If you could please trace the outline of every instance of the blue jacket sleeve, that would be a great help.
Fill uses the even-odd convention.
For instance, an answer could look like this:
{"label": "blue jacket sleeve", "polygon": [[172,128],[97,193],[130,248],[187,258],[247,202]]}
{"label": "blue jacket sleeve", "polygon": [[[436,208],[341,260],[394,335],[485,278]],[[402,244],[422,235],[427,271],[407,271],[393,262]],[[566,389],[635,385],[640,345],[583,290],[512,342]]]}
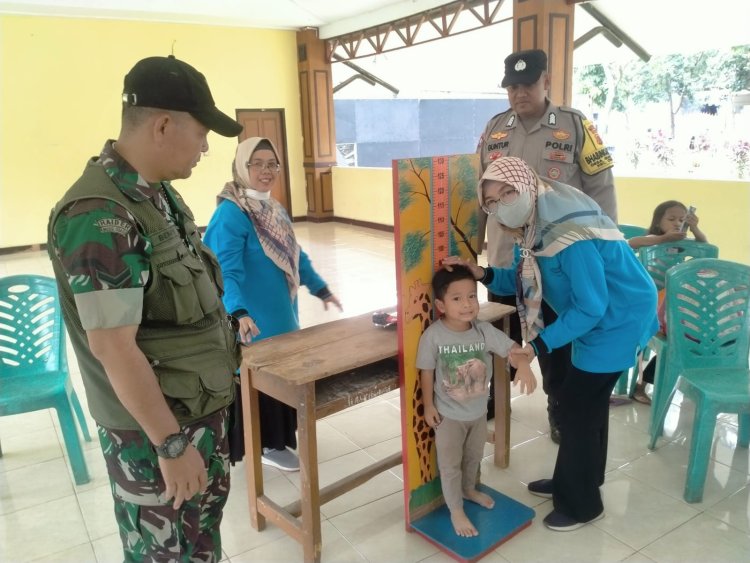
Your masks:
{"label": "blue jacket sleeve", "polygon": [[243,279],[246,274],[243,262],[243,254],[245,250],[248,235],[252,225],[245,212],[235,204],[229,201],[224,201],[215,210],[209,222],[204,237],[204,241],[214,253],[218,259],[224,281],[224,292],[223,300],[226,310],[231,313],[243,310],[249,310],[249,304],[244,303],[241,288]]}
{"label": "blue jacket sleeve", "polygon": [[488,278],[485,284],[488,290],[496,295],[515,295],[516,291],[518,262],[520,261],[520,250],[518,245],[514,245],[514,259],[512,264],[506,268],[495,268],[497,267],[488,268],[493,271],[486,277]]}
{"label": "blue jacket sleeve", "polygon": [[[557,255],[562,276],[568,279],[570,287],[569,306],[566,310],[560,311],[557,320],[544,329],[539,335],[550,350],[558,348],[586,334],[598,324],[606,312],[609,300],[603,260],[594,243],[590,241],[580,241],[568,247]],[[543,289],[545,280],[554,284],[554,279],[543,280]]]}
{"label": "blue jacket sleeve", "polygon": [[499,268],[493,267],[489,268],[492,272],[492,278],[486,285],[488,290],[496,295],[516,295],[516,267],[514,266],[509,268]]}
{"label": "blue jacket sleeve", "polygon": [[312,262],[307,254],[300,248],[299,268],[300,276],[300,284],[307,287],[311,294],[318,296],[321,291],[327,287],[325,282],[312,266]]}

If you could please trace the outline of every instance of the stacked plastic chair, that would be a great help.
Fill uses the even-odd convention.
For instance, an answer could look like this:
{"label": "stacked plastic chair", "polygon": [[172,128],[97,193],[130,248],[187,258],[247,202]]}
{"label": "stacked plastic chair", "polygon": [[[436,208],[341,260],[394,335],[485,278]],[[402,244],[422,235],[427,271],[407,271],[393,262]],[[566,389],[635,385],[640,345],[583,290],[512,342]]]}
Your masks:
{"label": "stacked plastic chair", "polygon": [[633,238],[639,236],[644,236],[648,234],[648,229],[643,227],[633,225],[625,224],[618,224],[618,228],[623,235],[625,239]]}
{"label": "stacked plastic chair", "polygon": [[29,275],[19,275],[0,278],[0,416],[14,415],[44,409],[54,408],[57,413],[66,449],[76,484],[81,485],[90,481],[74,418],[74,411],[86,441],[91,440],[79,400],[72,386],[68,371],[65,342],[65,332],[55,280],[49,277]]}
{"label": "stacked plastic chair", "polygon": [[[613,392],[618,395],[629,395],[634,391],[638,376],[637,364],[638,360],[637,358],[635,367],[624,371],[622,375],[619,379]],[[648,229],[643,227],[627,224],[618,224],[618,228],[626,240],[638,236],[644,236],[648,234]]]}
{"label": "stacked plastic chair", "polygon": [[684,497],[687,502],[701,502],[717,415],[721,413],[738,413],[738,446],[747,447],[750,440],[750,373],[748,360],[750,344],[750,266],[716,259],[695,259],[669,269],[666,280],[667,298],[666,311],[667,335],[666,368],[664,369],[662,390],[668,392],[652,409],[652,424],[649,448],[654,449],[657,439],[662,433],[665,418],[676,391],[682,392],[685,398],[695,402],[695,412]]}
{"label": "stacked plastic chair", "polygon": [[[662,290],[665,286],[666,275],[669,269],[686,261],[698,258],[718,258],[719,247],[708,243],[702,243],[691,240],[686,240],[677,242],[665,243],[641,248],[639,256],[642,263],[651,276],[658,290]],[[656,423],[654,413],[663,406],[664,402],[674,386],[675,378],[670,379],[664,375],[665,370],[668,344],[665,335],[659,331],[649,342],[647,350],[654,352],[657,356],[653,389],[650,431],[654,432]]]}
{"label": "stacked plastic chair", "polygon": [[639,252],[639,259],[651,276],[659,290],[664,288],[667,271],[674,266],[688,260],[696,258],[717,258],[719,251],[717,246],[692,240],[684,240],[650,246],[640,247]]}

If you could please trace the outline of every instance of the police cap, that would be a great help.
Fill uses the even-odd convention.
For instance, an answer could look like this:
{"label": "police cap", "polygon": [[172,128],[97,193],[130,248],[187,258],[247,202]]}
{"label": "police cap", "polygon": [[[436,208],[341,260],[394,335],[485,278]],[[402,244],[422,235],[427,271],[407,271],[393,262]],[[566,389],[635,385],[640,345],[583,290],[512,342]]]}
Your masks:
{"label": "police cap", "polygon": [[547,55],[543,50],[537,49],[514,52],[505,59],[505,74],[501,84],[502,87],[506,87],[519,84],[527,85],[535,83],[539,78],[543,72],[547,70]]}

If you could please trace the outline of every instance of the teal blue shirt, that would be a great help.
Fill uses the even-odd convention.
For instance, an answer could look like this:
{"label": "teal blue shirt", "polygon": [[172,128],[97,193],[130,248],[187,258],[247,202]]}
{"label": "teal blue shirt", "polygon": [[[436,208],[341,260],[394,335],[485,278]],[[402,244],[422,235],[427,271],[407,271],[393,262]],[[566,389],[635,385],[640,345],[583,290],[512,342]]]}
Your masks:
{"label": "teal blue shirt", "polygon": [[[595,373],[606,373],[624,370],[634,365],[637,353],[659,329],[656,316],[657,292],[654,283],[625,241],[608,241],[595,239],[576,242],[552,257],[537,257],[542,280],[542,293],[544,299],[558,315],[558,319],[542,330],[538,335],[550,351],[572,342],[572,363],[579,369]],[[512,268],[493,268],[494,278],[487,286],[491,292],[501,295],[515,294],[516,270]]]}
{"label": "teal blue shirt", "polygon": [[[285,273],[265,254],[251,220],[243,210],[231,201],[225,200],[219,204],[210,220],[203,240],[218,257],[224,280],[224,305],[228,312],[246,311],[252,318],[262,333],[254,340],[260,340],[299,329],[298,299],[290,296]],[[300,282],[313,294],[317,294],[326,287],[326,283],[315,271],[307,254],[301,250],[299,261]]]}

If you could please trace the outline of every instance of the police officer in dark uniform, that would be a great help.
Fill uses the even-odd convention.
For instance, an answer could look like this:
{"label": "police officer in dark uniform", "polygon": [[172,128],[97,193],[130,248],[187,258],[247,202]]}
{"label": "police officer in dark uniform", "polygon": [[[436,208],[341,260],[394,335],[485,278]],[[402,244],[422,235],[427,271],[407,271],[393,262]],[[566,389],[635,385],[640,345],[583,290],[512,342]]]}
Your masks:
{"label": "police officer in dark uniform", "polygon": [[[612,170],[613,160],[592,122],[578,110],[568,107],[554,105],[547,96],[550,85],[550,76],[547,70],[547,57],[544,51],[536,49],[516,52],[505,58],[505,74],[501,84],[507,91],[510,109],[493,117],[487,124],[478,146],[483,171],[488,163],[500,157],[509,156],[522,158],[540,175],[578,188],[596,201],[616,224],[617,220],[616,198]],[[555,391],[559,386],[570,361],[570,344],[540,360],[544,389],[548,396],[548,408],[551,439],[559,443]],[[508,267],[513,261],[514,240],[494,221],[486,222],[486,215],[480,211],[479,240],[482,249],[486,224],[487,252],[488,265],[498,267]],[[520,342],[522,336],[517,316],[511,320],[511,337]],[[547,324],[556,318],[554,311],[543,301],[542,311]],[[515,296],[497,296],[490,294],[490,300],[515,305]]]}

